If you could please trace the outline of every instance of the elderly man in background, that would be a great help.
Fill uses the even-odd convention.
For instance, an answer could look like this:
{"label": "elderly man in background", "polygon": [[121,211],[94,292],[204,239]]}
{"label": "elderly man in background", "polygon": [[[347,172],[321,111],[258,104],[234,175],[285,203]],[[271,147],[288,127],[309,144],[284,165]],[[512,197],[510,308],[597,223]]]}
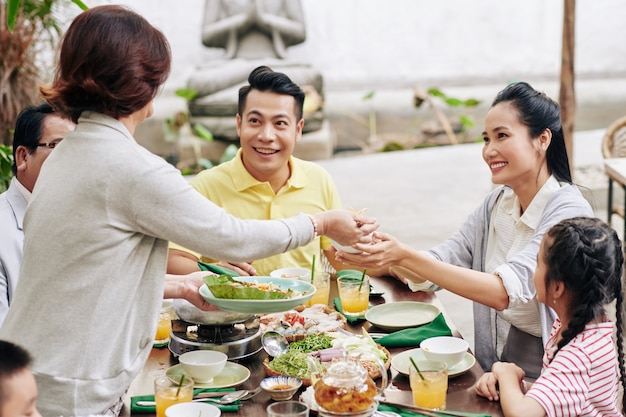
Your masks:
{"label": "elderly man in background", "polygon": [[23,218],[42,165],[53,150],[63,139],[68,131],[74,130],[74,123],[56,114],[49,104],[42,104],[35,107],[28,107],[22,110],[17,119],[14,133],[13,146],[13,160],[12,171],[14,176],[7,191],[0,195],[0,229],[2,233],[0,240],[0,326],[4,320],[12,300],[17,283],[23,252],[24,233],[23,228]]}

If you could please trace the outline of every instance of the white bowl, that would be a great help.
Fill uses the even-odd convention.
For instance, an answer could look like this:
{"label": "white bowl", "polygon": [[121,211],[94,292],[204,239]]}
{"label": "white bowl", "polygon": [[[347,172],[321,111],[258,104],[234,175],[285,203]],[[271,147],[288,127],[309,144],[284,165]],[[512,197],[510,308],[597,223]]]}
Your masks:
{"label": "white bowl", "polygon": [[362,253],[362,252],[352,247],[353,246],[342,245],[332,239],[330,239],[332,244],[336,249],[347,253],[356,254]]}
{"label": "white bowl", "polygon": [[291,267],[289,268],[283,268],[275,270],[270,272],[270,277],[279,278],[287,278],[303,280],[310,281],[310,273],[311,273],[310,269],[295,267]]}
{"label": "white bowl", "polygon": [[260,384],[261,388],[270,395],[273,400],[280,401],[290,400],[296,392],[302,385],[302,380],[298,378],[289,376],[277,376],[273,377],[268,377],[262,380]]}
{"label": "white bowl", "polygon": [[212,381],[214,377],[220,373],[225,367],[228,357],[225,353],[212,350],[197,350],[184,353],[179,357],[179,361],[183,368],[185,373],[198,383],[208,383]]}
{"label": "white bowl", "polygon": [[435,337],[424,340],[420,345],[426,359],[432,361],[441,361],[446,363],[449,368],[460,362],[465,356],[468,350],[469,346],[468,342],[460,338],[448,336],[442,336],[438,337]]}
{"label": "white bowl", "polygon": [[221,410],[215,406],[206,403],[198,402],[188,402],[186,403],[180,403],[169,406],[165,412],[166,417],[219,417],[221,414]]}

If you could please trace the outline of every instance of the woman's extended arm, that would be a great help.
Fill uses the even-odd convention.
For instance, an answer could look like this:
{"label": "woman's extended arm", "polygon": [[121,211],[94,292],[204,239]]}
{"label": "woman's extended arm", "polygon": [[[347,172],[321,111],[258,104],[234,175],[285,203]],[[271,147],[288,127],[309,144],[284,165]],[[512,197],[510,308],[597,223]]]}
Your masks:
{"label": "woman's extended arm", "polygon": [[341,251],[337,252],[337,259],[342,262],[369,268],[380,268],[386,265],[399,265],[413,272],[437,285],[454,293],[498,310],[507,308],[509,300],[506,290],[499,277],[495,275],[449,264],[438,260],[426,254],[400,242],[395,238],[388,234],[376,232],[374,236],[375,243],[370,245],[366,244],[358,244],[353,246],[364,252],[360,254],[349,254]]}

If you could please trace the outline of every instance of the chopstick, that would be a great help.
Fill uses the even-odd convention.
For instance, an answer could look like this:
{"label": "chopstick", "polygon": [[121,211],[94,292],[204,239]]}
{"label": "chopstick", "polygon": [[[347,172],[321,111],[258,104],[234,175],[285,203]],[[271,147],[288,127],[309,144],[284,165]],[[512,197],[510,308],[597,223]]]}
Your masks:
{"label": "chopstick", "polygon": [[434,410],[413,405],[409,405],[392,402],[385,400],[379,400],[380,403],[403,409],[406,409],[410,411],[416,411],[426,416],[431,417],[440,417],[441,415],[459,417],[467,417],[467,413],[457,413],[453,411],[439,410]]}

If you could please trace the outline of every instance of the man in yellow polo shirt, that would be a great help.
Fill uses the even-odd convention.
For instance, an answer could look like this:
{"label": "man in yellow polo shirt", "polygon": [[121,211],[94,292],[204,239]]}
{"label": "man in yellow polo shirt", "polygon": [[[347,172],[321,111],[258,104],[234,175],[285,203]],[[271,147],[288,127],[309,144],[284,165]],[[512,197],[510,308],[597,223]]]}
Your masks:
{"label": "man in yellow polo shirt", "polygon": [[[304,122],[303,115],[304,92],[283,73],[275,72],[264,65],[250,72],[248,85],[239,90],[238,112],[236,119],[241,148],[234,159],[198,174],[190,184],[206,197],[232,214],[241,218],[266,219],[278,219],[291,216],[301,212],[313,214],[322,211],[341,208],[339,194],[330,175],[320,166],[312,162],[301,160],[292,156],[296,143],[301,139]],[[241,275],[268,275],[272,270],[289,267],[311,268],[312,258],[316,256],[316,270],[323,270],[321,253],[327,252],[332,243],[323,236],[317,238],[310,244],[279,255],[244,263],[234,264],[209,258],[170,243],[167,272],[174,274],[184,274],[199,270],[198,260],[227,267]],[[342,265],[334,260],[334,254],[328,253],[327,259],[334,268],[341,269]],[[262,240],[254,244],[264,245]]]}

